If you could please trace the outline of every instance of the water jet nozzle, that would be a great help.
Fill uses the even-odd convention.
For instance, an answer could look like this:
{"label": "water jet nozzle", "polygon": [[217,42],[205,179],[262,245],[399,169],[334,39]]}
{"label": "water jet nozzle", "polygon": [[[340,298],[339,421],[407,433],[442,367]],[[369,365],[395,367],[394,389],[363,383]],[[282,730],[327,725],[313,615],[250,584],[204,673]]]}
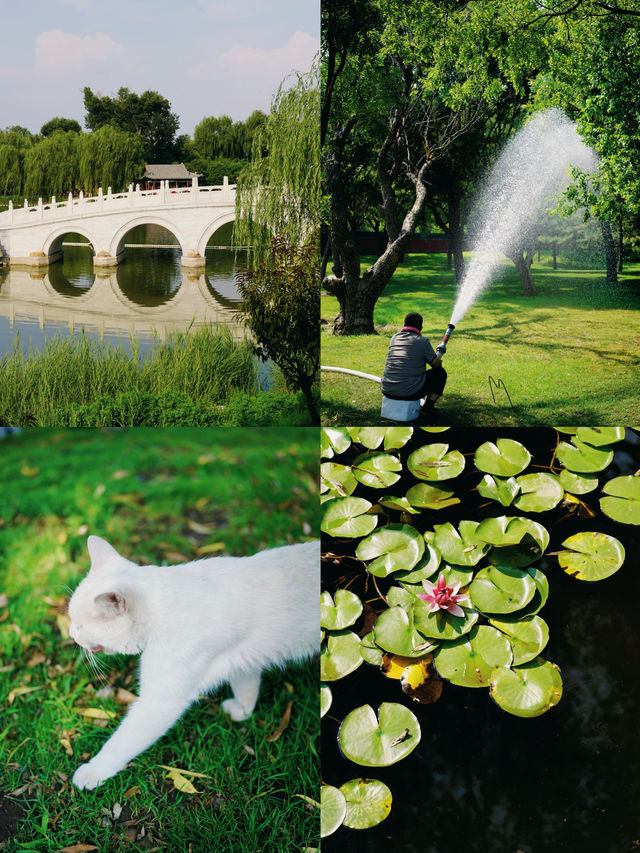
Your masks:
{"label": "water jet nozzle", "polygon": [[455,324],[449,323],[447,327],[446,331],[440,344],[436,348],[436,353],[441,356],[445,354],[446,350],[446,346],[451,334],[455,328]]}

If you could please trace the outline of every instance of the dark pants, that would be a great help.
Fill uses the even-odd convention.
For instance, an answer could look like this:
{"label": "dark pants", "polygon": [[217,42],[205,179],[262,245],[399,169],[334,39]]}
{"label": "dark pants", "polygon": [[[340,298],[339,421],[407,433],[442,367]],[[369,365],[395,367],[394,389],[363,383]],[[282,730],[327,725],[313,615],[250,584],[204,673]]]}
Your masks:
{"label": "dark pants", "polygon": [[447,378],[447,374],[443,367],[439,366],[426,371],[424,384],[421,389],[408,397],[397,397],[388,393],[385,396],[391,399],[414,400],[418,400],[433,394],[442,395],[444,390]]}

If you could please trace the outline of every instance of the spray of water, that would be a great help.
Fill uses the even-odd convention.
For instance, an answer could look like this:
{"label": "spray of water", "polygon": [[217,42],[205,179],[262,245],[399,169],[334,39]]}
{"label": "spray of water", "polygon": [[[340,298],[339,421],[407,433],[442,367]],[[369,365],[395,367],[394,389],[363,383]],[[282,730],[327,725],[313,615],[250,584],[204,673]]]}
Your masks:
{"label": "spray of water", "polygon": [[596,155],[580,138],[573,123],[560,110],[550,109],[536,115],[505,146],[492,167],[477,199],[478,225],[472,247],[473,255],[459,288],[450,322],[456,325],[490,282],[503,254],[508,253],[513,249],[538,215],[547,207],[552,193],[566,189],[571,179],[569,166],[574,166],[586,171],[592,171],[596,164]]}

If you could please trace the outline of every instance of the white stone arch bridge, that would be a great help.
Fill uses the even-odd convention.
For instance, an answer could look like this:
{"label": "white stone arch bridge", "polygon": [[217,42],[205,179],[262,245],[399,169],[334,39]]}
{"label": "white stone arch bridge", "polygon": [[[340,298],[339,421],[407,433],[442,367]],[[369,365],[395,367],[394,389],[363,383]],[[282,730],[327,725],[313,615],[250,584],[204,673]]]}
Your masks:
{"label": "white stone arch bridge", "polygon": [[222,186],[198,186],[195,178],[189,188],[170,188],[165,180],[158,189],[143,191],[131,184],[127,192],[117,193],[98,191],[98,196],[73,198],[70,194],[67,200],[60,202],[53,197],[46,205],[40,198],[35,207],[14,208],[10,203],[8,211],[0,213],[0,252],[13,266],[45,267],[61,258],[63,253],[62,242],[65,235],[71,232],[83,235],[93,246],[95,267],[115,266],[125,258],[125,236],[130,229],[140,224],[156,224],[165,228],[176,237],[182,253],[182,266],[201,267],[205,265],[205,250],[208,240],[222,226],[235,220],[235,188],[225,176]]}

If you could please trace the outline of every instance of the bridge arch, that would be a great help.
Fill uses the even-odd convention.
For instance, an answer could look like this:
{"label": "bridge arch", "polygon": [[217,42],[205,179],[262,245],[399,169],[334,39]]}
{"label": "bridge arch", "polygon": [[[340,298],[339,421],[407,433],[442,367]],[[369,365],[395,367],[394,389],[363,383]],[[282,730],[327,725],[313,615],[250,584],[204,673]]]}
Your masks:
{"label": "bridge arch", "polygon": [[220,214],[210,223],[206,226],[198,243],[197,249],[198,253],[201,257],[204,257],[207,244],[212,235],[222,226],[231,223],[235,221],[235,211]]}
{"label": "bridge arch", "polygon": [[86,226],[72,222],[67,222],[66,224],[50,232],[45,241],[42,250],[45,255],[49,256],[62,253],[62,243],[63,239],[67,234],[74,233],[79,234],[87,239],[95,254],[96,238]]}
{"label": "bridge arch", "polygon": [[150,215],[144,215],[129,220],[117,230],[110,243],[109,254],[114,257],[120,256],[124,251],[124,240],[127,233],[135,227],[141,225],[154,224],[162,227],[171,233],[178,241],[181,252],[184,256],[188,250],[184,236],[180,230],[176,228],[173,223],[161,217]]}

